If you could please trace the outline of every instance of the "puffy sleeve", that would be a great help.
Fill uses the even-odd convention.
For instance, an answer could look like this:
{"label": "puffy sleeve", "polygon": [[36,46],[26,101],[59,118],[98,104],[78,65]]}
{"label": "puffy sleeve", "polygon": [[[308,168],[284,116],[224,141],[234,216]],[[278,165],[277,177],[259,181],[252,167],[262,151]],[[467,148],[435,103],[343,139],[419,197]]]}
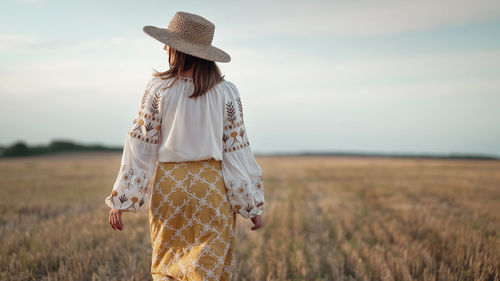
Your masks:
{"label": "puffy sleeve", "polygon": [[245,218],[252,218],[257,215],[262,215],[264,206],[264,192],[262,172],[261,168],[257,162],[250,147],[246,129],[244,123],[242,102],[238,91],[234,84],[228,82],[229,86],[229,90],[225,96],[223,136],[223,152],[222,169],[224,181],[231,206],[234,211]]}
{"label": "puffy sleeve", "polygon": [[161,93],[152,91],[151,86],[154,80],[151,80],[146,87],[141,100],[140,107],[130,127],[126,136],[119,171],[109,196],[105,198],[105,203],[111,208],[120,209],[127,212],[138,212],[143,209],[150,198],[152,189],[151,185],[156,166],[158,146],[160,142],[162,117],[161,108]]}

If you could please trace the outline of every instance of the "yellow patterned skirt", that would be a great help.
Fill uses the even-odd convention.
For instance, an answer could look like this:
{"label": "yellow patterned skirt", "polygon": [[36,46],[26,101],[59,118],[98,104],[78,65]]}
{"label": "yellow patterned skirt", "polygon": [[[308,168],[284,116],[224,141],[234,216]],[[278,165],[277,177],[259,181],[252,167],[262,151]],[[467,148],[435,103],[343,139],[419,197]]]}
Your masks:
{"label": "yellow patterned skirt", "polygon": [[207,160],[180,162],[157,162],[155,178],[149,211],[151,241],[153,249],[151,271],[153,280],[231,280],[234,263],[236,220],[236,215],[232,210],[227,195],[222,175],[221,162],[211,158]]}

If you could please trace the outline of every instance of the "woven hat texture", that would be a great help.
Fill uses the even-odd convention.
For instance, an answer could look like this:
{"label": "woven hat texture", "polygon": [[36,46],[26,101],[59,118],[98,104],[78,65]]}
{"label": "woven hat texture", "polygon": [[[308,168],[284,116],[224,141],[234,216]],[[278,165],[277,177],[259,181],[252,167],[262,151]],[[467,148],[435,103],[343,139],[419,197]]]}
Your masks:
{"label": "woven hat texture", "polygon": [[215,29],[215,25],[208,20],[198,15],[186,12],[177,11],[167,27],[168,28],[160,28],[155,26],[147,25],[143,27],[143,31],[150,36],[163,43],[179,51],[207,60],[221,62],[230,62],[231,58],[226,52],[212,45]]}

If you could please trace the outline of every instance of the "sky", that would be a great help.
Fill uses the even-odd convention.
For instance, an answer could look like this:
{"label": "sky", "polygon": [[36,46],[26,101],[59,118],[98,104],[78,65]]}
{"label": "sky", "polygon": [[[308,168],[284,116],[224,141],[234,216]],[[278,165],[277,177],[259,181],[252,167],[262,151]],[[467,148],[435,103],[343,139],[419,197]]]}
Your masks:
{"label": "sky", "polygon": [[143,25],[166,27],[176,11],[196,13],[213,22],[216,27],[213,45],[229,53],[232,59],[230,63],[217,63],[226,79],[234,83],[239,90],[244,108],[246,128],[252,150],[257,153],[318,151],[431,154],[470,153],[500,156],[500,0],[362,1],[355,0],[327,1],[102,1],[1,0],[0,6],[0,145],[8,145],[20,140],[33,145],[46,144],[55,139],[66,139],[85,144],[123,145],[127,132],[138,109],[144,88],[153,70],[166,70],[168,57],[161,43],[142,32]]}

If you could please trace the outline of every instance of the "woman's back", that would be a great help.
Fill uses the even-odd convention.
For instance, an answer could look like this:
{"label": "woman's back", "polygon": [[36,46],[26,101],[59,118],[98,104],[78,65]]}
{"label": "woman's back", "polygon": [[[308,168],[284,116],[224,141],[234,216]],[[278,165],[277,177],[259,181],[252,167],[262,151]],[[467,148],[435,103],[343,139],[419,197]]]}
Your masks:
{"label": "woman's back", "polygon": [[191,78],[181,77],[169,89],[161,89],[172,82],[175,78],[170,78],[163,80],[157,78],[152,90],[161,93],[162,98],[160,111],[162,118],[161,133],[158,160],[163,162],[176,161],[194,161],[212,158],[218,160],[222,160],[223,149],[222,144],[223,124],[224,104],[227,96],[233,95],[231,86],[232,82],[222,81],[217,84],[204,95],[193,98],[188,97],[193,91],[193,82]]}

